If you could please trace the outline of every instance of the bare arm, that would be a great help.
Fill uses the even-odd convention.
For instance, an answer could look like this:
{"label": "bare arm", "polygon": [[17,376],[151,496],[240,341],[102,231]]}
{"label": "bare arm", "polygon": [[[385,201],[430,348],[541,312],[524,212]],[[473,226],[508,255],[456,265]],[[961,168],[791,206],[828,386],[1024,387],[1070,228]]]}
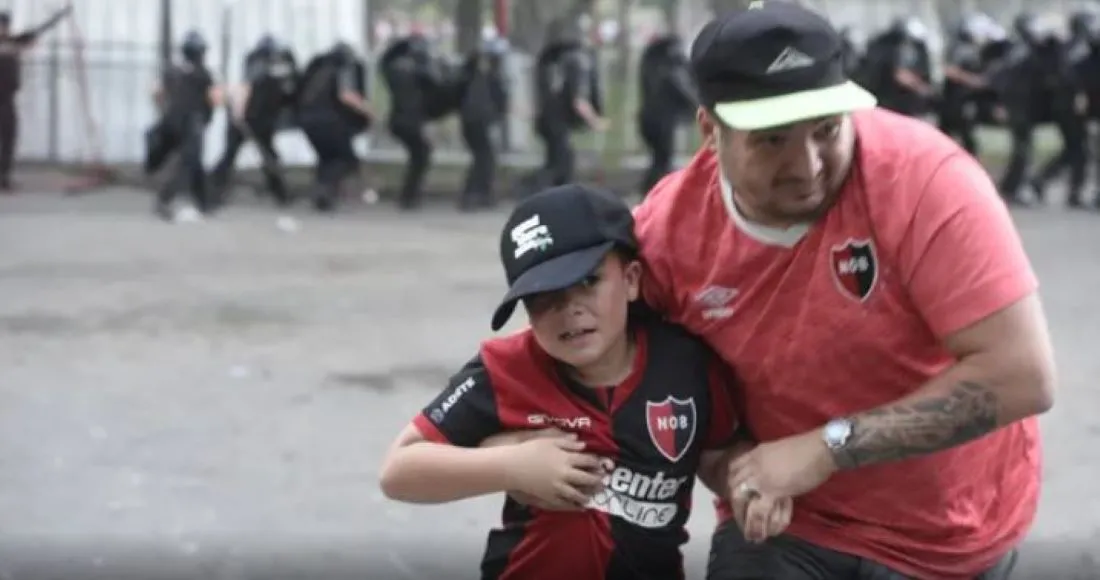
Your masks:
{"label": "bare arm", "polygon": [[848,443],[834,458],[841,469],[849,469],[928,454],[957,446],[985,435],[1000,427],[1049,410],[1053,406],[1055,377],[1053,350],[1039,298],[1034,294],[948,337],[944,344],[958,359],[957,363],[910,395],[894,403],[852,417],[854,428]]}
{"label": "bare arm", "polygon": [[984,78],[980,75],[968,71],[956,65],[947,65],[944,70],[945,77],[968,87],[976,89],[982,88],[986,86]]}
{"label": "bare arm", "polygon": [[465,448],[427,441],[416,427],[410,424],[402,432],[391,448],[382,469],[380,486],[385,496],[391,499],[413,503],[442,503],[504,491],[509,488],[508,467],[513,447]]}

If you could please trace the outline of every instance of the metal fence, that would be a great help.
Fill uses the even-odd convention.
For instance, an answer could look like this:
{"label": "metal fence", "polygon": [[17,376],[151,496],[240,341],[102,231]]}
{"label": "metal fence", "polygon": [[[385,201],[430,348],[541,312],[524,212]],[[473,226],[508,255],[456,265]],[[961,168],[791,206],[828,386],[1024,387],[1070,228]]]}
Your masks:
{"label": "metal fence", "polygon": [[[132,164],[142,159],[142,133],[155,117],[149,93],[158,76],[162,36],[162,6],[170,9],[173,38],[192,28],[202,31],[210,41],[209,64],[217,70],[222,61],[224,0],[75,0],[72,18],[47,34],[24,61],[24,84],[18,100],[21,112],[19,159],[65,163]],[[372,38],[380,42],[414,28],[450,41],[455,37],[452,21],[436,14],[431,22],[417,22],[416,17],[391,8],[371,14],[371,0],[236,0],[230,3],[227,82],[239,82],[244,56],[264,32],[272,32],[289,42],[302,62],[342,39],[367,55],[381,51],[369,45]],[[633,121],[638,98],[636,60],[646,38],[663,28],[660,11],[634,9],[624,27],[621,13],[606,10],[597,16],[594,30],[626,33],[631,41],[624,44],[606,33],[599,51],[609,112],[616,124],[606,135],[582,135],[578,144],[583,161],[618,159],[643,151]],[[923,17],[936,32],[946,8],[956,13],[969,8],[984,8],[1006,23],[1021,9],[1022,0],[995,0],[960,2],[929,0],[805,0],[837,21],[867,36],[884,28],[896,17],[912,14]],[[532,104],[531,56],[516,52],[509,63],[515,100],[507,125],[510,163],[534,162],[541,150],[531,133]],[[430,128],[439,163],[464,160],[466,155],[454,120],[442,120]],[[362,156],[401,160],[403,155],[381,124],[355,144]],[[47,17],[54,7],[41,0],[12,0],[7,6],[13,13],[16,30],[34,25]],[[314,155],[300,132],[290,129],[277,137],[277,146],[289,165],[311,163]],[[225,120],[219,111],[207,134],[207,163],[214,163],[224,144]],[[371,96],[384,112],[388,98],[375,78]],[[254,167],[261,161],[257,153],[246,147],[238,163]],[[1043,9],[1069,10],[1075,4],[1065,0],[1045,2]],[[710,11],[703,14],[689,14],[695,23],[704,22]],[[700,0],[682,0],[681,6],[706,4]],[[933,50],[940,48],[942,32],[933,39]],[[683,137],[680,149],[690,146],[691,140]]]}

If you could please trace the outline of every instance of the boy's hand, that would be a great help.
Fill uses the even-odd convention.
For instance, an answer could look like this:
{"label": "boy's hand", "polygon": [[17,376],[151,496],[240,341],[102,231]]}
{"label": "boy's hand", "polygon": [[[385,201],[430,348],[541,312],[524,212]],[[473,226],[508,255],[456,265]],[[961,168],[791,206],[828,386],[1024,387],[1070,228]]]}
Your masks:
{"label": "boy's hand", "polygon": [[793,513],[793,500],[789,498],[773,498],[757,494],[739,493],[735,491],[731,500],[731,505],[735,519],[745,538],[751,543],[760,543],[785,531],[791,520]]}
{"label": "boy's hand", "polygon": [[560,437],[537,437],[511,447],[513,457],[509,465],[509,494],[518,501],[543,509],[556,510],[580,510],[602,486],[601,460],[598,456],[582,453],[585,444],[577,440],[573,434]]}

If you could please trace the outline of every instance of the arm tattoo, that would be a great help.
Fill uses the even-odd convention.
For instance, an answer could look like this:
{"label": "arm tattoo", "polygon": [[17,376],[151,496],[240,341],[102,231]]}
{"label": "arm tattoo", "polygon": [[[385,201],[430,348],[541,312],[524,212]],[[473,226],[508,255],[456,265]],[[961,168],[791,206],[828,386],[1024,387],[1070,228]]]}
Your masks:
{"label": "arm tattoo", "polygon": [[853,429],[848,441],[836,455],[837,464],[843,470],[874,464],[899,460],[951,448],[981,437],[998,427],[998,397],[992,390],[977,383],[961,382],[944,395],[920,401],[889,406],[858,415],[853,418]]}

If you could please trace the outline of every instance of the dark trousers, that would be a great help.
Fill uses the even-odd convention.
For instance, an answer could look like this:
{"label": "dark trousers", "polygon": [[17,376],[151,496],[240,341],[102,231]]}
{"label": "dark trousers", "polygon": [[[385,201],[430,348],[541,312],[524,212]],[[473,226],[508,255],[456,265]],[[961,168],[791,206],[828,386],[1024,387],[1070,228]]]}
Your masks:
{"label": "dark trousers", "polygon": [[491,124],[484,122],[462,121],[462,136],[472,156],[472,160],[467,172],[462,194],[461,203],[465,206],[485,205],[490,202],[496,167],[496,151],[490,135]]}
{"label": "dark trousers", "polygon": [[[268,189],[280,207],[290,206],[291,199],[287,190],[279,162],[279,156],[273,145],[275,130],[274,124],[253,122],[241,121],[248,124],[243,128],[235,122],[228,123],[225,152],[210,176],[212,184],[222,197],[231,179],[237,156],[242,146],[252,137],[256,145],[261,150],[262,160],[261,168]],[[246,128],[251,135],[246,134]]]}
{"label": "dark trousers", "polygon": [[979,153],[975,132],[976,125],[973,119],[967,118],[965,110],[968,103],[964,101],[952,101],[944,103],[939,116],[939,127],[940,131],[952,138],[957,140],[964,149],[976,157]]}
{"label": "dark trousers", "polygon": [[157,208],[163,212],[174,200],[180,190],[186,188],[191,192],[196,209],[202,212],[209,212],[212,204],[207,194],[206,177],[203,161],[205,122],[196,116],[190,119],[181,119],[171,126],[172,141],[176,144],[178,158],[170,176],[157,194]]}
{"label": "dark trousers", "polygon": [[14,154],[17,145],[18,127],[18,117],[14,97],[0,99],[0,187],[9,187]]}
{"label": "dark trousers", "polygon": [[1042,166],[1033,182],[1039,197],[1043,197],[1046,184],[1065,169],[1069,169],[1068,203],[1074,206],[1083,205],[1082,196],[1085,183],[1087,158],[1087,118],[1070,115],[1065,115],[1056,122],[1062,141],[1059,153]]}
{"label": "dark trousers", "polygon": [[300,118],[299,124],[315,152],[317,159],[315,171],[315,180],[314,205],[321,210],[332,210],[338,199],[342,182],[357,171],[359,161],[353,146],[354,132],[340,116],[334,112],[317,112],[304,115]]}
{"label": "dark trousers", "polygon": [[398,201],[400,206],[408,208],[418,205],[421,200],[423,184],[431,163],[432,147],[425,134],[425,125],[421,122],[399,118],[390,118],[388,126],[389,130],[405,148],[408,154],[408,160]]}
{"label": "dark trousers", "polygon": [[650,151],[650,164],[640,184],[640,192],[645,195],[666,175],[672,170],[674,151],[676,123],[671,120],[663,120],[651,118],[642,118],[639,123],[640,134],[645,144]]}
{"label": "dark trousers", "polygon": [[544,164],[540,171],[539,187],[548,187],[562,185],[573,181],[575,173],[575,154],[570,137],[570,130],[566,123],[555,123],[545,119],[540,119],[536,124],[536,130],[544,144]]}
{"label": "dark trousers", "polygon": [[[720,525],[713,536],[706,580],[908,580],[909,577],[876,562],[814,545],[789,535],[780,535],[762,544],[752,544],[746,541],[736,523],[732,520]],[[1017,560],[1017,553],[1014,549],[992,568],[979,576],[974,580],[1008,580]]]}
{"label": "dark trousers", "polygon": [[1016,117],[1010,112],[1008,125],[1011,141],[1010,158],[999,185],[1003,197],[1010,201],[1019,200],[1020,189],[1023,185],[1028,173],[1031,163],[1034,149],[1033,140],[1034,125],[1029,118],[1022,116]]}

